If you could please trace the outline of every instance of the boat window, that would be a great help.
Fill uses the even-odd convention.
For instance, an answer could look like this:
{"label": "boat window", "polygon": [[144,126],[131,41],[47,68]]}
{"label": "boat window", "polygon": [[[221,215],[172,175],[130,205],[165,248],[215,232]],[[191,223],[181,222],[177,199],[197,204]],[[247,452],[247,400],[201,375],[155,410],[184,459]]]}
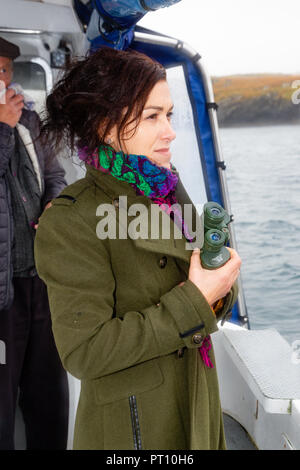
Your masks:
{"label": "boat window", "polygon": [[[44,109],[47,95],[51,90],[53,82],[53,72],[45,60],[39,57],[31,57],[28,59],[24,57],[14,62],[14,70],[13,81],[21,85],[26,95],[34,100],[35,104],[34,110],[40,114]],[[57,156],[66,173],[65,177],[69,185],[78,179],[83,177],[86,172],[80,163],[79,159],[75,156],[73,162],[71,158],[65,158],[64,152],[60,152]],[[66,155],[70,155],[68,149],[66,149]]]}
{"label": "boat window", "polygon": [[173,127],[176,133],[176,138],[172,144],[172,162],[180,173],[180,177],[184,185],[194,204],[200,204],[201,206],[207,201],[207,197],[204,180],[195,127],[192,106],[190,101],[186,83],[184,71],[182,66],[177,66],[167,69],[167,78],[174,104],[174,113],[172,119]]}
{"label": "boat window", "polygon": [[35,110],[40,113],[45,104],[46,95],[47,91],[46,82],[46,74],[44,68],[39,64],[32,62],[21,62],[14,62],[14,67],[13,82],[19,83],[22,87],[25,93],[26,94],[35,101]]}

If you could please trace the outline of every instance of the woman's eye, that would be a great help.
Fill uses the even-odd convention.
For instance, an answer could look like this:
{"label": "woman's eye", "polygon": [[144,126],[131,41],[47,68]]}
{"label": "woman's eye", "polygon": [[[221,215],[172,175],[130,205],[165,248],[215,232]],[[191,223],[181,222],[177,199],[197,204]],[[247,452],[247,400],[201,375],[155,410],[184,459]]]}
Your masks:
{"label": "woman's eye", "polygon": [[147,117],[147,119],[154,119],[159,115],[156,113],[153,114]]}
{"label": "woman's eye", "polygon": [[174,113],[173,112],[169,112],[167,115],[167,117],[170,121]]}

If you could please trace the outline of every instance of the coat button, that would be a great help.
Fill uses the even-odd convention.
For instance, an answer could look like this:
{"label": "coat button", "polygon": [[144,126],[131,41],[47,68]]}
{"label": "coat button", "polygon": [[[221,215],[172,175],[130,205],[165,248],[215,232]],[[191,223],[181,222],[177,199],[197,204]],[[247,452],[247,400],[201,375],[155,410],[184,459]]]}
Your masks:
{"label": "coat button", "polygon": [[167,263],[167,258],[168,257],[164,256],[159,260],[159,265],[161,269],[162,267],[162,269],[166,267]]}
{"label": "coat button", "polygon": [[203,338],[201,334],[197,333],[198,334],[193,335],[192,339],[193,343],[198,345],[201,346],[203,342]]}
{"label": "coat button", "polygon": [[113,204],[117,209],[119,206],[119,200],[120,199],[116,198],[115,199],[114,198],[112,202]]}

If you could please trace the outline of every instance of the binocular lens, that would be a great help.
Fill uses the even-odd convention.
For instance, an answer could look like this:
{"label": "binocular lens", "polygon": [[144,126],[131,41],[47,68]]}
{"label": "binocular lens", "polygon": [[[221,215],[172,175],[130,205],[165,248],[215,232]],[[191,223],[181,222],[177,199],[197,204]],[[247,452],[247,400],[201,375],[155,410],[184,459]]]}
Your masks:
{"label": "binocular lens", "polygon": [[219,241],[221,238],[221,236],[217,233],[215,232],[210,235],[211,240],[215,241]]}
{"label": "binocular lens", "polygon": [[214,207],[210,209],[211,214],[214,215],[218,216],[221,212],[217,207]]}

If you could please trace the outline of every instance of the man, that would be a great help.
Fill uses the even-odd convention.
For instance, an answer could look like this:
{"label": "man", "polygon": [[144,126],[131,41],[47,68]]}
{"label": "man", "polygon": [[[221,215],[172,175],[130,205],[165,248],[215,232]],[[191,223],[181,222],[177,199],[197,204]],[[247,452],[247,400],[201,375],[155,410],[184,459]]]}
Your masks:
{"label": "man", "polygon": [[34,238],[40,214],[51,206],[51,200],[59,194],[66,184],[63,170],[55,159],[37,138],[39,134],[40,122],[37,113],[24,108],[24,97],[10,88],[13,72],[13,60],[20,55],[19,47],[0,37],[0,90],[3,90],[0,103],[0,339],[5,345],[5,361],[0,361],[0,449],[14,449],[14,427],[16,403],[19,391],[19,404],[24,417],[27,445],[27,449],[65,449],[68,429],[68,386],[66,373],[63,369],[53,340],[49,307],[46,286],[36,274],[34,259]]}

